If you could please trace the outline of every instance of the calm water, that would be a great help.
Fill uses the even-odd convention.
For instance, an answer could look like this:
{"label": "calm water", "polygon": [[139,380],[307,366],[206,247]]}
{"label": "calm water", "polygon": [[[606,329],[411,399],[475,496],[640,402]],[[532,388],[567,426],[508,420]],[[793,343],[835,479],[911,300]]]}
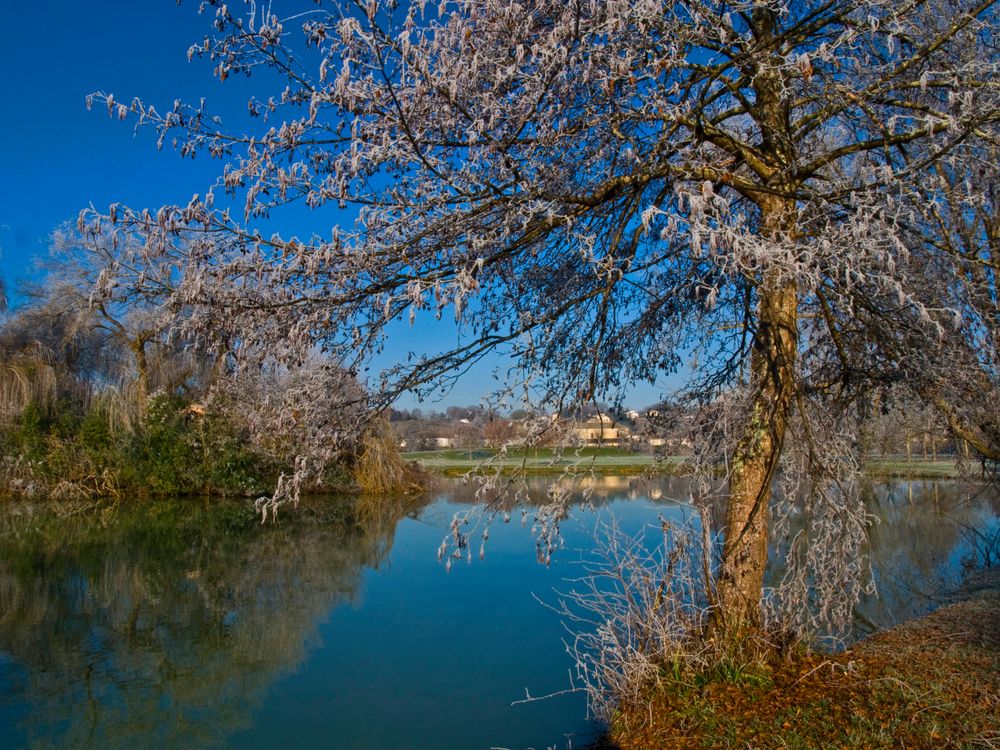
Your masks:
{"label": "calm water", "polygon": [[[687,495],[681,480],[634,486],[625,478],[606,478],[596,490],[597,509],[575,506],[564,526],[565,546],[548,569],[535,562],[534,539],[516,511],[512,523],[493,525],[485,559],[458,563],[447,575],[435,554],[454,514],[473,503],[470,490],[449,484],[434,501],[400,519],[371,508],[319,502],[276,527],[258,528],[242,504],[205,506],[196,501],[163,502],[146,509],[123,508],[105,519],[91,513],[62,519],[29,505],[0,508],[0,747],[144,748],[262,747],[459,750],[583,746],[598,729],[586,719],[583,695],[571,694],[536,703],[510,705],[526,694],[542,695],[567,688],[571,663],[563,648],[560,619],[532,596],[554,601],[553,590],[575,574],[590,545],[595,524],[612,512],[626,529],[637,529],[661,515],[679,518],[686,511],[669,499]],[[860,622],[884,625],[929,609],[942,589],[954,585],[978,552],[974,528],[996,530],[997,497],[944,483],[875,485],[869,507],[880,520],[873,530],[872,549],[882,599],[862,602]]]}

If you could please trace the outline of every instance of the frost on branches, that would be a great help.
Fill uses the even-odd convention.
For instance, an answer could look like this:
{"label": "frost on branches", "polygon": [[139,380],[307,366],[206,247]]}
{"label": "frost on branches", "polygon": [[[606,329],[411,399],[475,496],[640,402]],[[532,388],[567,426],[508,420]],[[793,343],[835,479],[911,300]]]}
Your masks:
{"label": "frost on branches", "polygon": [[[961,223],[985,204],[962,181],[972,159],[993,179],[999,106],[996,4],[966,0],[858,1],[471,0],[464,2],[207,2],[200,4],[212,27],[188,55],[210,61],[217,78],[252,77],[249,126],[227,129],[205,102],[159,110],[140,100],[122,103],[109,93],[92,97],[116,117],[135,119],[185,156],[204,154],[220,162],[218,181],[185,205],[84,215],[81,229],[140,237],[133,262],[171,266],[171,302],[187,332],[209,332],[230,342],[243,368],[267,362],[294,369],[317,351],[355,374],[381,346],[389,324],[427,314],[456,319],[463,344],[395,366],[370,385],[369,411],[407,390],[426,393],[490,350],[504,347],[519,365],[507,388],[565,412],[596,399],[613,401],[631,384],[690,367],[689,400],[712,414],[698,448],[704,467],[726,466],[728,508],[715,587],[716,625],[736,628],[758,624],[773,483],[779,471],[799,497],[784,495],[779,510],[813,512],[791,555],[805,570],[787,583],[787,607],[804,605],[806,582],[821,576],[830,592],[857,592],[865,519],[851,482],[855,427],[867,393],[899,381],[933,383],[942,359],[918,354],[928,346],[982,334],[954,285],[957,259],[944,244],[960,230],[934,222],[934,208]],[[288,203],[302,203],[330,217],[330,235],[298,237],[264,231]]]}

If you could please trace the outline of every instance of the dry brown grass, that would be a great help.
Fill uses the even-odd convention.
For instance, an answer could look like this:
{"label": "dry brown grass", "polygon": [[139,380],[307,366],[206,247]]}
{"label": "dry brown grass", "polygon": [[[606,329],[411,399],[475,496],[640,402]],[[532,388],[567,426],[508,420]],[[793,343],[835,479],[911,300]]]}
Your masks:
{"label": "dry brown grass", "polygon": [[388,420],[379,420],[373,423],[363,438],[360,452],[353,466],[352,475],[362,493],[375,496],[386,496],[396,494],[414,494],[422,491],[427,486],[427,476],[415,463],[404,460],[400,455],[396,437]]}
{"label": "dry brown grass", "polygon": [[625,750],[644,748],[935,748],[1000,748],[1000,571],[995,570],[965,594],[969,598],[857,644],[852,650],[837,654],[801,654],[773,663],[766,681],[756,685],[737,680],[709,680],[700,685],[661,690],[640,705],[624,708],[616,723],[615,747]]}
{"label": "dry brown grass", "polygon": [[0,366],[0,423],[8,424],[32,403],[44,412],[48,411],[55,403],[57,395],[57,376],[56,371],[41,348],[18,353],[18,355]]}

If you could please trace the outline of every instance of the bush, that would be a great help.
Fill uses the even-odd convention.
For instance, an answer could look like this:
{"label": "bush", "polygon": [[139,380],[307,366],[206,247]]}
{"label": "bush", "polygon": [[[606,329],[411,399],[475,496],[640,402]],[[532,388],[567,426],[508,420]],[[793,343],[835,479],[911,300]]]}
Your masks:
{"label": "bush", "polygon": [[227,421],[215,414],[199,419],[197,439],[202,453],[203,483],[208,490],[221,495],[257,495],[267,491],[281,470],[274,461],[249,449],[245,438],[237,433]]}
{"label": "bush", "polygon": [[[252,449],[246,436],[223,414],[207,412],[178,396],[161,393],[150,396],[142,419],[133,428],[112,417],[108,398],[92,397],[87,408],[71,399],[61,399],[48,415],[35,404],[29,404],[6,430],[0,430],[0,456],[6,475],[0,478],[0,491],[9,494],[48,494],[91,498],[107,494],[126,494],[153,496],[193,494],[244,496],[265,494],[275,485],[278,475],[291,469],[277,459]],[[312,491],[343,490],[357,486],[351,472],[342,464],[332,463],[323,469]]]}
{"label": "bush", "polygon": [[45,440],[47,433],[47,427],[45,418],[41,410],[36,404],[31,403],[15,419],[11,429],[6,433],[4,441],[5,453],[17,456],[32,464],[44,461],[45,457]]}
{"label": "bush", "polygon": [[151,494],[180,494],[197,489],[199,456],[195,453],[194,442],[181,412],[183,404],[178,398],[159,394],[150,397],[145,417],[140,427],[126,439],[121,458],[122,475],[128,486],[143,490]]}

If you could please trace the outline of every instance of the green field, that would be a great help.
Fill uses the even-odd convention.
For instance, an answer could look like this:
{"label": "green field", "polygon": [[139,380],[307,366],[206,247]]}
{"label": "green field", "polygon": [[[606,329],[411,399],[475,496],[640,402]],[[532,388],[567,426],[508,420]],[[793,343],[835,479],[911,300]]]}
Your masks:
{"label": "green field", "polygon": [[486,464],[491,468],[500,468],[505,471],[523,470],[533,474],[560,473],[569,468],[584,471],[593,470],[600,473],[617,474],[642,473],[656,467],[657,472],[674,473],[683,461],[682,457],[659,458],[645,454],[633,453],[619,448],[601,447],[591,447],[575,450],[568,450],[557,456],[551,448],[509,450],[503,458],[497,458],[497,451],[488,449],[453,449],[404,453],[403,458],[417,462],[426,469],[448,475],[468,472]]}
{"label": "green field", "polygon": [[870,458],[865,464],[865,473],[869,476],[881,478],[914,478],[937,479],[951,479],[958,478],[961,474],[960,470],[955,461],[949,458],[936,460],[922,459],[907,459],[903,457],[895,457]]}
{"label": "green field", "polygon": [[[403,453],[403,459],[418,462],[424,469],[447,475],[457,475],[482,467],[487,470],[499,467],[504,471],[524,471],[531,474],[558,474],[569,468],[606,474],[638,474],[650,471],[666,474],[683,473],[686,458],[682,456],[657,457],[613,447],[588,447],[574,450],[567,450],[557,457],[552,448],[538,448],[510,450],[503,459],[497,458],[497,451],[490,449],[449,449]],[[928,460],[891,456],[882,458],[870,458],[865,465],[865,472],[868,476],[882,478],[934,479],[952,479],[960,477],[960,471],[952,459]]]}

